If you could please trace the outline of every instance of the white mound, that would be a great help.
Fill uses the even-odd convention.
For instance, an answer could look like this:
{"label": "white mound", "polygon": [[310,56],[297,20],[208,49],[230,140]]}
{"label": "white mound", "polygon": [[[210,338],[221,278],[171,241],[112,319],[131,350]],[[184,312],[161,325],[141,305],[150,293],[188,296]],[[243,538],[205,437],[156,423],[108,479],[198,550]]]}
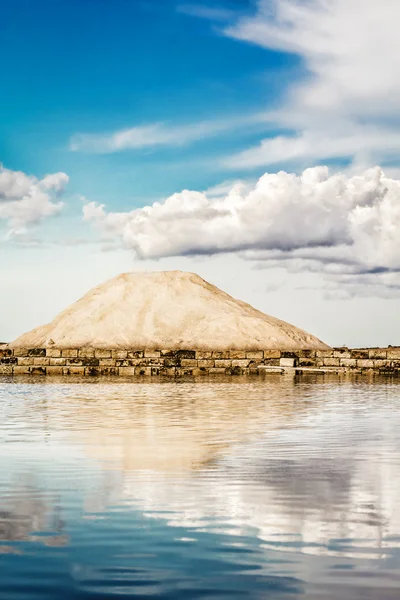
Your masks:
{"label": "white mound", "polygon": [[31,348],[40,347],[76,348],[81,347],[110,348],[219,350],[232,349],[323,349],[328,347],[317,338],[289,324],[264,314],[245,303],[233,298],[195,274],[178,271],[165,272],[135,273],[122,274],[89,291],[85,296],[65,310],[49,324],[35,329],[23,335],[13,342],[10,346]]}

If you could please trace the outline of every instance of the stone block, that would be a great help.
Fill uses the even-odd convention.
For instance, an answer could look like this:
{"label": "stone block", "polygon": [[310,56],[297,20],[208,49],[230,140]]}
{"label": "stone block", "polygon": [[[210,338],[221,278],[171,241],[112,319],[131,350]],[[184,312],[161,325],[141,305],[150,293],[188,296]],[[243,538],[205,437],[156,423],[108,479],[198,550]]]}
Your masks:
{"label": "stone block", "polygon": [[13,352],[15,357],[27,357],[28,355],[28,349],[24,348],[15,348]]}
{"label": "stone block", "polygon": [[61,366],[47,366],[46,369],[46,374],[52,376],[59,376],[63,375],[63,367]]}
{"label": "stone block", "polygon": [[164,367],[160,369],[160,375],[163,376],[167,377],[174,378],[176,373],[176,368],[174,367]]}
{"label": "stone block", "polygon": [[340,366],[348,368],[356,368],[357,364],[357,360],[355,359],[347,358],[343,358],[341,359],[340,360]]}
{"label": "stone block", "polygon": [[127,350],[122,350],[114,349],[116,350],[111,350],[111,352],[112,358],[120,360],[122,359],[126,359],[128,354]]}
{"label": "stone block", "polygon": [[291,358],[281,357],[279,361],[279,366],[282,367],[295,367],[296,365],[296,358]]}
{"label": "stone block", "polygon": [[68,369],[68,373],[69,375],[73,375],[84,376],[85,374],[85,367],[79,366],[71,366],[67,367],[64,367],[64,371],[66,369]]}
{"label": "stone block", "polygon": [[374,368],[374,361],[369,359],[357,359],[357,367],[359,368],[366,369],[370,369]]}
{"label": "stone block", "polygon": [[115,359],[111,358],[101,358],[100,357],[99,362],[100,367],[108,367],[108,368],[117,366],[116,365],[116,363]]}
{"label": "stone block", "polygon": [[229,353],[229,357],[232,359],[238,360],[242,360],[246,358],[246,353],[245,351],[237,350],[230,350]]}
{"label": "stone block", "polygon": [[31,366],[33,363],[33,359],[29,357],[17,357],[17,364],[20,366]]}
{"label": "stone block", "polygon": [[270,350],[265,350],[263,351],[264,359],[279,359],[281,356],[281,351],[279,350],[272,349]]}
{"label": "stone block", "polygon": [[132,359],[143,358],[144,354],[145,353],[141,350],[128,350],[127,353],[127,357],[128,359]]}
{"label": "stone block", "polygon": [[181,359],[181,365],[183,368],[188,367],[197,367],[198,365],[198,361],[194,359]]}
{"label": "stone block", "polygon": [[118,369],[118,373],[120,377],[131,377],[135,376],[135,367],[119,367]]}
{"label": "stone block", "polygon": [[28,366],[19,366],[19,365],[13,367],[13,374],[16,375],[26,375],[30,374],[30,367]]}
{"label": "stone block", "polygon": [[95,357],[100,359],[101,358],[111,358],[111,350],[109,349],[95,349]]}
{"label": "stone block", "polygon": [[297,354],[299,358],[303,358],[312,359],[316,357],[316,350],[312,349],[302,349],[298,351]]}
{"label": "stone block", "polygon": [[205,376],[209,374],[208,369],[200,368],[194,368],[192,371],[192,376],[195,377],[201,377]]}
{"label": "stone block", "polygon": [[93,357],[80,357],[79,355],[78,359],[79,359],[81,365],[87,367],[95,367],[99,366],[100,362],[100,359]]}
{"label": "stone block", "polygon": [[199,360],[207,360],[212,358],[212,352],[210,351],[196,351],[195,354],[195,358]]}
{"label": "stone block", "polygon": [[230,351],[213,351],[212,354],[212,358],[221,360],[222,359],[229,359],[230,357]]}
{"label": "stone block", "polygon": [[[323,365],[326,366],[335,367],[339,367],[340,365],[340,359],[338,358],[333,357],[323,358]],[[346,359],[341,359],[344,360]]]}
{"label": "stone block", "polygon": [[368,358],[373,359],[386,359],[387,357],[387,351],[386,349],[378,348],[371,348],[373,349],[368,349]]}
{"label": "stone block", "polygon": [[262,364],[269,366],[279,366],[280,362],[280,358],[265,358],[262,362]]}
{"label": "stone block", "polygon": [[349,359],[351,358],[351,354],[349,349],[345,348],[334,348],[333,355],[333,357],[338,358]]}
{"label": "stone block", "polygon": [[192,350],[185,350],[181,349],[183,350],[177,350],[175,353],[176,357],[182,359],[196,359],[196,351]]}
{"label": "stone block", "polygon": [[76,358],[70,358],[65,359],[66,363],[66,366],[84,366],[84,365],[83,361],[87,359],[82,359],[78,357]]}
{"label": "stone block", "polygon": [[213,359],[200,359],[197,361],[199,369],[200,368],[213,368],[215,365],[215,360]]}
{"label": "stone block", "polygon": [[15,357],[11,355],[12,356],[7,356],[0,358],[0,365],[11,365],[18,364],[18,357]]}
{"label": "stone block", "polygon": [[[172,356],[170,357],[166,357],[161,359],[163,362],[165,367],[170,368],[176,367],[180,367],[181,365],[181,359],[177,357]],[[192,360],[190,359],[185,359],[188,360]]]}
{"label": "stone block", "polygon": [[246,351],[246,358],[256,360],[262,360],[264,357],[264,351]]}
{"label": "stone block", "polygon": [[116,368],[117,367],[134,367],[140,365],[143,360],[144,359],[137,358],[139,359],[115,359]]}
{"label": "stone block", "polygon": [[32,349],[28,349],[28,356],[35,357],[45,357],[46,355],[46,349],[44,348],[30,348]]}
{"label": "stone block", "polygon": [[234,359],[236,360],[232,360],[232,366],[233,368],[238,367],[242,369],[242,368],[246,368],[249,366],[250,362],[250,360],[248,359]]}
{"label": "stone block", "polygon": [[46,368],[44,367],[31,367],[30,370],[30,374],[33,376],[42,376],[46,375]]}
{"label": "stone block", "polygon": [[177,378],[190,376],[191,378],[195,369],[196,371],[196,368],[186,367],[188,368],[177,368],[176,371],[176,376]]}
{"label": "stone block", "polygon": [[212,375],[217,375],[226,374],[226,369],[221,367],[216,367],[214,368],[210,368],[209,370],[209,374]]}
{"label": "stone block", "polygon": [[400,347],[389,347],[387,350],[387,358],[390,359],[399,359],[400,361]]}
{"label": "stone block", "polygon": [[13,365],[9,364],[10,365],[4,364],[0,364],[0,375],[12,375],[13,373]]}
{"label": "stone block", "polygon": [[65,358],[50,358],[50,366],[65,366],[66,364],[67,359]]}
{"label": "stone block", "polygon": [[147,358],[160,358],[161,356],[161,351],[159,350],[145,350],[144,353],[144,357]]}
{"label": "stone block", "polygon": [[81,358],[88,358],[86,359],[94,358],[95,356],[95,349],[90,347],[83,347],[85,348],[80,348],[78,351],[78,356]]}
{"label": "stone block", "polygon": [[100,367],[100,372],[102,376],[116,376],[118,375],[118,371],[116,367]]}
{"label": "stone block", "polygon": [[232,366],[232,360],[230,359],[216,359],[215,362],[215,368],[219,368],[223,367],[227,368]]}
{"label": "stone block", "polygon": [[300,357],[298,361],[299,366],[306,367],[316,367],[317,361],[317,360],[312,358]]}
{"label": "stone block", "polygon": [[45,366],[50,365],[50,358],[44,357],[34,357],[33,360],[33,365],[36,366]]}
{"label": "stone block", "polygon": [[151,376],[152,372],[151,374],[152,368],[150,367],[138,366],[136,367],[135,368],[135,375],[140,376]]}
{"label": "stone block", "polygon": [[327,349],[329,350],[317,350],[316,355],[319,358],[323,358],[321,359],[333,357],[333,350]]}
{"label": "stone block", "polygon": [[61,356],[64,358],[77,358],[78,356],[78,350],[76,349],[62,349],[61,352]]}
{"label": "stone block", "polygon": [[351,358],[364,360],[369,358],[369,353],[368,349],[352,349],[350,350],[351,356]]}
{"label": "stone block", "polygon": [[390,368],[391,362],[390,360],[384,359],[376,359],[372,362],[374,363],[374,368],[379,369],[383,369]]}
{"label": "stone block", "polygon": [[61,349],[53,348],[47,348],[46,351],[46,357],[51,358],[60,358],[61,356]]}
{"label": "stone block", "polygon": [[90,367],[85,367],[85,376],[95,377],[100,375],[100,371],[99,367],[95,366],[88,366]]}

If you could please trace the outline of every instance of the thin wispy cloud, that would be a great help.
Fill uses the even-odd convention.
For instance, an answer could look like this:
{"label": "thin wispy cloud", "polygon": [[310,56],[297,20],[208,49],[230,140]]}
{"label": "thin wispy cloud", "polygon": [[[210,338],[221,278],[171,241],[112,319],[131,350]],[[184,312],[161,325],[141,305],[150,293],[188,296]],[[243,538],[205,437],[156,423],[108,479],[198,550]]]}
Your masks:
{"label": "thin wispy cloud", "polygon": [[197,122],[182,125],[176,124],[157,123],[142,125],[106,133],[78,133],[71,138],[69,146],[70,151],[105,154],[130,150],[134,150],[165,146],[183,146],[201,140],[229,134],[234,131],[243,130],[248,131],[252,129],[258,130],[262,128],[266,129],[271,127],[271,119],[263,111],[226,119]]}
{"label": "thin wispy cloud", "polygon": [[202,18],[214,21],[218,21],[225,22],[238,16],[236,11],[224,8],[208,6],[197,4],[182,4],[177,7],[177,12],[191,16]]}
{"label": "thin wispy cloud", "polygon": [[279,127],[287,128],[288,135],[264,140],[254,147],[226,159],[223,165],[235,168],[253,168],[285,161],[320,160],[327,158],[347,158],[366,166],[391,159],[400,150],[400,128],[397,115],[400,98],[400,43],[398,33],[398,22],[400,18],[400,4],[395,0],[365,0],[361,3],[357,0],[311,0],[307,2],[300,0],[259,0],[254,14],[240,17],[222,30],[226,36],[266,48],[294,54],[301,57],[308,75],[293,82],[282,107],[271,116]]}

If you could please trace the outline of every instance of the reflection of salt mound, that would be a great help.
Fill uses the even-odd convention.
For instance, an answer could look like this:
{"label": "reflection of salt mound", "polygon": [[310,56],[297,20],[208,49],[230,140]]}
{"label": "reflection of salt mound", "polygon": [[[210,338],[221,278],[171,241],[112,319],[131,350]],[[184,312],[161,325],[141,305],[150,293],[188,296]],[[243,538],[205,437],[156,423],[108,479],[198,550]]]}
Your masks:
{"label": "reflection of salt mound", "polygon": [[185,349],[274,349],[328,348],[321,341],[302,330],[265,314],[242,302],[233,298],[195,274],[176,271],[169,272],[135,273],[123,274],[93,289],[77,302],[56,317],[52,323],[38,328],[18,338],[12,345],[24,347],[83,347]]}

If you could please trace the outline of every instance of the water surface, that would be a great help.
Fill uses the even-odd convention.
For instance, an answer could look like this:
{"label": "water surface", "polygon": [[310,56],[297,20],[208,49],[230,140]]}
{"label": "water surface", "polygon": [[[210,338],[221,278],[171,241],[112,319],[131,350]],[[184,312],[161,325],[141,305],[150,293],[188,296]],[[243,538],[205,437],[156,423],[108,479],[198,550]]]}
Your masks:
{"label": "water surface", "polygon": [[400,386],[394,381],[315,376],[298,378],[269,374],[264,379],[194,383],[24,382],[0,380],[0,597],[8,600],[140,598],[291,598],[387,600],[400,598]]}

